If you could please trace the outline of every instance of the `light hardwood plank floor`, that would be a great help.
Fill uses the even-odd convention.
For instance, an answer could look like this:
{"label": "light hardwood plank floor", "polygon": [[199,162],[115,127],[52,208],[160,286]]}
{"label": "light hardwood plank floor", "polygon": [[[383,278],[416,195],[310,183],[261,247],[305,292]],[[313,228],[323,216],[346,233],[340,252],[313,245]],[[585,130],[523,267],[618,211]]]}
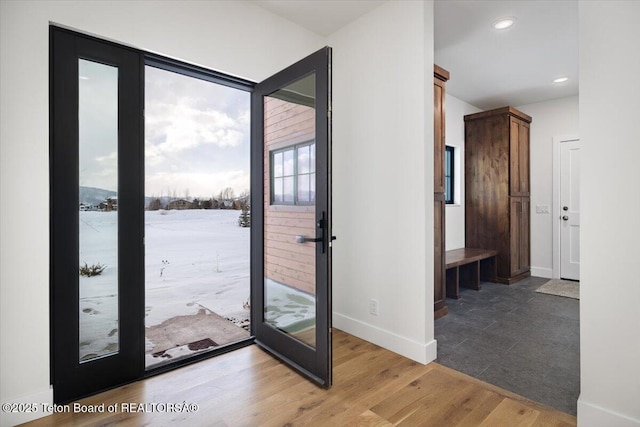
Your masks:
{"label": "light hardwood plank floor", "polygon": [[[167,373],[102,393],[79,401],[83,405],[105,405],[104,413],[58,413],[26,424],[30,426],[107,426],[111,425],[146,426],[369,426],[576,426],[576,418],[445,367],[434,362],[425,366],[338,330],[334,330],[334,386],[328,390],[317,387],[256,346],[251,346]],[[188,413],[170,412],[160,404],[183,403],[199,405],[197,411]],[[139,406],[129,407],[129,411],[122,412],[122,403],[147,404],[148,412],[130,412]],[[107,408],[115,404],[119,410],[109,414]]]}

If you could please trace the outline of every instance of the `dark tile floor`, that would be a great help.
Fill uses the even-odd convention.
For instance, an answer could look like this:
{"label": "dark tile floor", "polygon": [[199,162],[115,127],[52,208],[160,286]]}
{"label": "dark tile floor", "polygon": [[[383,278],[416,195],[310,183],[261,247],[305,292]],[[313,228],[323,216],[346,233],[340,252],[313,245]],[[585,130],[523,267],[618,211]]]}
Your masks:
{"label": "dark tile floor", "polygon": [[531,277],[510,286],[484,282],[480,291],[462,288],[460,300],[447,299],[449,314],[435,321],[435,335],[438,345],[438,362],[449,367],[575,416],[580,386],[579,365],[579,300],[537,293],[536,289],[549,279]]}

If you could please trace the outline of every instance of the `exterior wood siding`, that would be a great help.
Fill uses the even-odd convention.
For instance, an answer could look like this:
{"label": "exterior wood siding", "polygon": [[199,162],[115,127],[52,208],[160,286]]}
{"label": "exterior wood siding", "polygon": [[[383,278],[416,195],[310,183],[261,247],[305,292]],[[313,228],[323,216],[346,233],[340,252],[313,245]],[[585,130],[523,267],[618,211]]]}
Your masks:
{"label": "exterior wood siding", "polygon": [[297,244],[294,237],[301,235],[308,237],[316,237],[315,220],[315,206],[275,205],[271,203],[271,152],[277,150],[315,140],[315,112],[314,108],[266,96],[264,107],[265,122],[264,183],[264,241],[265,249],[264,256],[265,274],[267,278],[311,294],[315,295],[315,263],[316,243]]}

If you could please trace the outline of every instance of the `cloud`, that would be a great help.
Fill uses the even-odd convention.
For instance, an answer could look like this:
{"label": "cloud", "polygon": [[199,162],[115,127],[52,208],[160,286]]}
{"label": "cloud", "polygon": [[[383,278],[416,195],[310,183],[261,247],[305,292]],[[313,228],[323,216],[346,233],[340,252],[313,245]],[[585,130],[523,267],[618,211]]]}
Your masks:
{"label": "cloud", "polygon": [[117,152],[114,151],[109,154],[104,156],[100,156],[96,157],[96,161],[100,162],[101,163],[105,163],[109,165],[116,164],[117,158]]}
{"label": "cloud", "polygon": [[[174,153],[195,148],[203,144],[211,144],[221,147],[234,147],[241,144],[247,127],[243,119],[237,120],[222,112],[213,110],[203,110],[194,108],[182,102],[177,104],[157,103],[151,104],[146,115],[147,146],[151,146],[160,153]],[[158,143],[153,141],[162,141]]]}
{"label": "cloud", "polygon": [[176,191],[180,195],[188,188],[191,196],[210,196],[226,187],[232,187],[237,192],[249,188],[250,150],[250,95],[246,92],[210,82],[147,66],[145,72],[145,194],[149,195]]}

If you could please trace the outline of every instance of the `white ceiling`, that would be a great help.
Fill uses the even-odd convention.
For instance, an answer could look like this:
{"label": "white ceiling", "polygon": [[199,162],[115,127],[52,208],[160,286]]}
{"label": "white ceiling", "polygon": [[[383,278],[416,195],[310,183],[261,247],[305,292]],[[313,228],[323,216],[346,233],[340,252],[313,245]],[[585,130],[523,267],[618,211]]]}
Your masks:
{"label": "white ceiling", "polygon": [[271,12],[295,23],[322,36],[327,36],[370,11],[386,1],[358,0],[253,0],[254,3]]}
{"label": "white ceiling", "polygon": [[[570,96],[578,94],[578,1],[435,1],[435,63],[451,72],[451,79],[447,84],[447,92],[482,109],[496,108],[507,105],[517,106]],[[497,19],[506,16],[516,17],[516,22],[511,28],[500,31],[493,29],[491,24]],[[561,76],[570,77],[566,83],[554,84],[552,80]]]}
{"label": "white ceiling", "polygon": [[[435,33],[435,63],[451,72],[451,79],[447,84],[447,92],[481,109],[495,108],[507,105],[517,106],[570,96],[578,94],[578,1],[503,0],[499,1],[471,0],[437,0],[434,7]],[[253,0],[255,4],[318,34],[326,36],[381,5],[385,1],[353,0]],[[517,18],[515,25],[507,30],[497,31],[490,26],[495,19],[511,15]],[[553,78],[569,76],[569,82],[554,85]]]}

